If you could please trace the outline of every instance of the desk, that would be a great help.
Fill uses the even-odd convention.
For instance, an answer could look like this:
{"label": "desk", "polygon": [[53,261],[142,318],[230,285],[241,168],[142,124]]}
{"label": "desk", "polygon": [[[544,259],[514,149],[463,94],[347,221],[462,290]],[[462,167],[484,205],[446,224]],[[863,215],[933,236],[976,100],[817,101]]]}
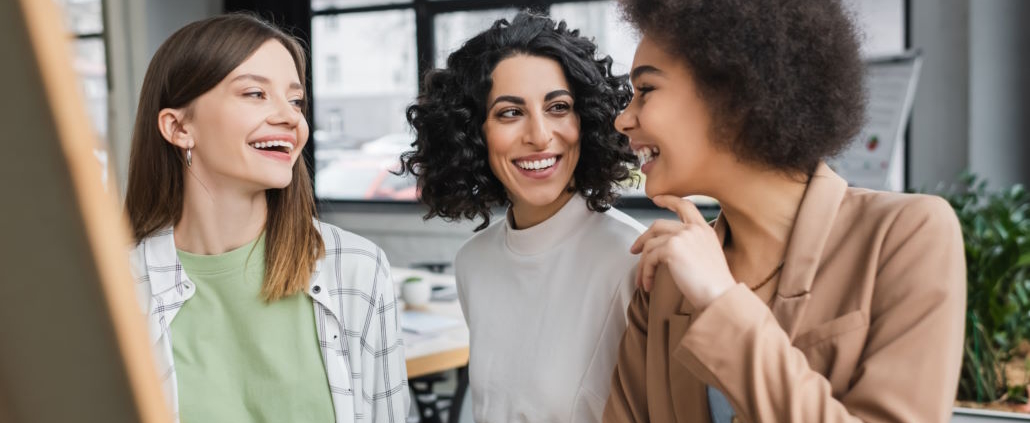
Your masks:
{"label": "desk", "polygon": [[[465,324],[459,302],[455,299],[450,301],[432,301],[426,305],[414,309],[421,312],[454,318],[463,323],[456,327],[429,334],[419,334],[403,331],[400,335],[404,342],[406,363],[409,385],[414,393],[414,398],[422,422],[441,422],[440,411],[447,410],[449,422],[454,423],[458,421],[463,400],[468,386],[469,330]],[[453,288],[455,284],[453,276],[433,273],[415,269],[393,268],[393,279],[399,288],[395,291],[400,293],[399,285],[408,277],[419,277],[429,282],[432,287],[444,287]],[[457,370],[457,380],[455,392],[449,395],[437,395],[432,388],[434,383],[442,381],[445,377],[440,373],[452,370]]]}
{"label": "desk", "polygon": [[[458,327],[431,334],[416,334],[402,330],[401,335],[405,345],[405,354],[408,376],[411,378],[457,368],[467,365],[469,356],[469,329],[463,324]],[[393,278],[398,287],[395,292],[401,293],[399,286],[406,279],[417,276],[428,282],[431,286],[453,288],[456,283],[452,275],[439,274],[415,269],[393,268]],[[464,322],[459,302],[454,300],[451,301],[432,301],[427,305],[414,309],[419,311],[453,318]],[[403,312],[400,317],[403,321]]]}
{"label": "desk", "polygon": [[[469,359],[469,331],[466,325],[460,327],[446,330],[435,334],[423,335],[402,331],[401,337],[404,341],[408,379],[466,366]],[[433,314],[443,315],[463,320],[460,306],[457,300],[445,302],[430,302],[427,307],[419,308],[417,310]]]}

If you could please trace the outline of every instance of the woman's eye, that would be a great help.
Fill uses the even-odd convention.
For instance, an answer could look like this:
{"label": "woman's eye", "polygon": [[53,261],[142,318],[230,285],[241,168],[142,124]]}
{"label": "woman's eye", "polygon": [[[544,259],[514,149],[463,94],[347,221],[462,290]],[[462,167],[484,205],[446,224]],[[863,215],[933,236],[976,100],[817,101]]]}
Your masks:
{"label": "woman's eye", "polygon": [[295,99],[290,101],[295,107],[302,108],[304,107],[306,103],[306,99]]}
{"label": "woman's eye", "polygon": [[557,103],[552,106],[551,107],[551,111],[554,112],[558,112],[560,112],[558,113],[570,111],[571,107],[569,104],[565,103]]}
{"label": "woman's eye", "polygon": [[251,91],[249,92],[244,93],[244,97],[257,98],[259,99],[264,98],[264,93],[260,91]]}
{"label": "woman's eye", "polygon": [[520,115],[521,114],[518,109],[511,108],[513,109],[507,109],[503,110],[498,113],[498,116],[502,118],[512,118]]}
{"label": "woman's eye", "polygon": [[645,96],[646,94],[654,90],[655,89],[651,86],[644,85],[639,87],[638,86],[635,90],[636,94],[637,95],[641,97]]}

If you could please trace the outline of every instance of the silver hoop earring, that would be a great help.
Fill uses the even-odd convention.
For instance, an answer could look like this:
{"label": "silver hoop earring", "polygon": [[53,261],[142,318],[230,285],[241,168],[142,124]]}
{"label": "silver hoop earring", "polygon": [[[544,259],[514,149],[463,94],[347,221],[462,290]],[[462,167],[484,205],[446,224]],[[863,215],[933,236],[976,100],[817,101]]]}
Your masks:
{"label": "silver hoop earring", "polygon": [[186,162],[188,167],[191,167],[192,163],[192,156],[191,152],[192,148],[187,148],[186,151]]}

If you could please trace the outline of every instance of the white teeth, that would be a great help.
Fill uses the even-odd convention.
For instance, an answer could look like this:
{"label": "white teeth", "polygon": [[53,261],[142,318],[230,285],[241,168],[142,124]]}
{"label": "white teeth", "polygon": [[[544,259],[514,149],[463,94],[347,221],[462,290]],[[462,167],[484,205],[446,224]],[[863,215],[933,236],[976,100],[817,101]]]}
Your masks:
{"label": "white teeth", "polygon": [[276,147],[283,147],[290,151],[294,148],[293,144],[289,142],[280,140],[271,140],[273,141],[261,142],[257,142],[250,144],[255,148],[260,149],[264,149]]}
{"label": "white teeth", "polygon": [[524,161],[516,161],[515,164],[519,167],[526,170],[539,170],[549,168],[555,164],[557,160],[557,156],[542,160]]}
{"label": "white teeth", "polygon": [[647,163],[654,160],[659,154],[659,148],[651,146],[646,146],[636,150],[635,153],[637,155],[640,166],[642,166]]}

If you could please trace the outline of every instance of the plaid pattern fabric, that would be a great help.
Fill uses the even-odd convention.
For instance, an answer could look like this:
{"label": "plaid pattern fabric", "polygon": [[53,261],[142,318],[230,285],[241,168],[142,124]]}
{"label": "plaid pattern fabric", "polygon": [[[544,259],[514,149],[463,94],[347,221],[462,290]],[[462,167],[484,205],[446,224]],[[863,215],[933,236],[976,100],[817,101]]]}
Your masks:
{"label": "plaid pattern fabric", "polygon": [[[399,335],[398,312],[389,265],[383,252],[370,241],[331,225],[315,221],[325,242],[326,256],[318,262],[307,291],[314,304],[317,335],[327,375],[337,422],[404,422],[410,405],[403,344]],[[140,304],[147,313],[147,324],[165,394],[178,422],[177,383],[173,358],[170,324],[183,304],[193,296],[195,285],[190,281],[177,257],[172,230],[168,228],[140,241],[130,254]]]}

